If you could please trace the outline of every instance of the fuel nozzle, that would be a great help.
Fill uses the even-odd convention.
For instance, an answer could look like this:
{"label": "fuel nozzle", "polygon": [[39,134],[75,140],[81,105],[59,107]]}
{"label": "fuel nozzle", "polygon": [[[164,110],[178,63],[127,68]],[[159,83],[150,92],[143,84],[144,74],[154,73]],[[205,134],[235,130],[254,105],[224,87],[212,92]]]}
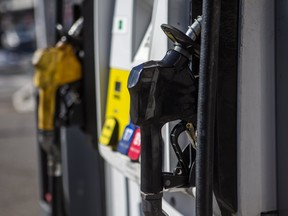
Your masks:
{"label": "fuel nozzle", "polygon": [[189,28],[186,34],[175,28],[169,25],[162,25],[161,27],[164,32],[174,43],[174,49],[168,50],[162,61],[148,61],[133,68],[130,73],[128,81],[128,87],[130,95],[130,111],[131,121],[140,127],[141,133],[141,190],[143,211],[145,216],[154,216],[163,215],[162,204],[163,183],[162,172],[162,148],[163,142],[162,140],[161,129],[164,124],[171,121],[179,119],[189,122],[195,122],[197,107],[197,80],[191,74],[190,63],[192,56],[199,56],[199,45],[196,41],[200,33],[201,27],[201,17],[199,17]]}

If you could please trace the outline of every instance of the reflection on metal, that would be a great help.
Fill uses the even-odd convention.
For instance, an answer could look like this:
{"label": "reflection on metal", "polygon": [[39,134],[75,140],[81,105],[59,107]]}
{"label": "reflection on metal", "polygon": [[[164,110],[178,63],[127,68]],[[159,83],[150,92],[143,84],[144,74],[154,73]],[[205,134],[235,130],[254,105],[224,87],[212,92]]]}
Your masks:
{"label": "reflection on metal", "polygon": [[[269,211],[277,208],[276,179],[276,165],[275,126],[275,76],[274,72],[275,68],[274,59],[275,55],[274,50],[275,50],[274,43],[275,39],[274,34],[274,1],[264,1],[266,2],[244,0],[240,5],[241,17],[241,23],[239,55],[238,95],[237,104],[238,114],[237,118],[238,128],[237,136],[238,146],[237,152],[238,160],[238,215],[259,215],[260,212]],[[250,22],[250,20],[255,20],[255,22]]]}

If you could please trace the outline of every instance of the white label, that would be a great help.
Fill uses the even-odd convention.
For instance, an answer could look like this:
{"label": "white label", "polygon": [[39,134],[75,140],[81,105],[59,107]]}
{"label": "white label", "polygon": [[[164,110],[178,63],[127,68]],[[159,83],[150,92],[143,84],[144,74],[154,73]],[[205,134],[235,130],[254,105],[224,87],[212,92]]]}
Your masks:
{"label": "white label", "polygon": [[128,141],[131,137],[133,133],[133,130],[129,128],[127,128],[124,133],[123,138],[124,141]]}
{"label": "white label", "polygon": [[122,34],[127,33],[128,29],[128,21],[126,17],[116,17],[115,19],[114,17],[113,29],[113,33],[115,33]]}
{"label": "white label", "polygon": [[141,142],[141,137],[140,132],[139,132],[135,134],[135,136],[133,144],[136,146],[140,146]]}

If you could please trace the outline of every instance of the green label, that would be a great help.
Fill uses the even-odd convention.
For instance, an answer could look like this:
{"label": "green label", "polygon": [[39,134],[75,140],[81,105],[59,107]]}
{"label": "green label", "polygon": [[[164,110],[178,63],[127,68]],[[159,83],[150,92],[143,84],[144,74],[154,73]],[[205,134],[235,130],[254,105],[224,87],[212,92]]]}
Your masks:
{"label": "green label", "polygon": [[118,29],[121,30],[122,30],[123,26],[123,21],[121,20],[119,20],[118,25]]}

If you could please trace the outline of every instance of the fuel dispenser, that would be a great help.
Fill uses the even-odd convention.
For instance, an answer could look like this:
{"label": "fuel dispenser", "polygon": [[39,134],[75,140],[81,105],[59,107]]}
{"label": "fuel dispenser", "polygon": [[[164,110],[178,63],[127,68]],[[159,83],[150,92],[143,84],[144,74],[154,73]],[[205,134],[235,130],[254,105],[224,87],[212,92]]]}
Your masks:
{"label": "fuel dispenser", "polygon": [[[96,74],[99,79],[96,79],[97,90],[96,92],[101,101],[97,103],[97,124],[102,128],[98,128],[99,136],[99,151],[101,155],[107,163],[106,171],[110,176],[106,179],[107,197],[108,208],[111,212],[110,215],[137,215],[140,202],[139,189],[138,185],[139,181],[140,167],[139,161],[140,151],[138,139],[139,135],[139,131],[136,126],[130,123],[129,109],[130,105],[129,93],[127,87],[127,83],[130,70],[135,64],[148,60],[150,52],[150,40],[152,32],[152,24],[153,0],[115,0],[114,11],[109,15],[112,17],[111,40],[109,41],[110,49],[110,54],[106,60],[105,70],[96,70]],[[129,154],[130,150],[133,145],[133,141],[138,149],[135,155]],[[107,31],[107,26],[103,23],[103,31]],[[100,10],[102,14],[99,25],[101,26],[101,22],[103,15],[101,7]],[[97,47],[101,47],[101,38],[99,38],[99,43]],[[121,193],[121,200],[118,198]]]}
{"label": "fuel dispenser", "polygon": [[47,159],[47,175],[49,179],[48,188],[45,195],[45,201],[51,204],[52,214],[54,216],[67,214],[65,212],[63,196],[62,167],[61,154],[61,147],[57,140],[56,133],[56,128],[64,124],[69,124],[75,107],[81,102],[80,96],[79,83],[82,77],[82,72],[79,60],[75,54],[74,46],[77,46],[78,40],[83,24],[83,18],[81,17],[74,23],[66,35],[62,37],[60,41],[53,47],[37,50],[33,57],[33,64],[35,69],[34,80],[34,85],[39,89],[37,117],[38,119],[38,141],[42,149],[46,153]]}
{"label": "fuel dispenser", "polygon": [[[129,124],[129,116],[128,112],[129,108],[129,94],[126,87],[129,73],[129,69],[131,65],[131,61],[132,53],[131,48],[132,28],[133,6],[134,0],[124,1],[118,0],[115,4],[114,18],[113,22],[112,33],[110,65],[109,78],[107,96],[105,119],[99,139],[99,143],[105,146],[109,146],[116,151],[118,142],[121,138],[127,124]],[[117,53],[122,52],[120,55]]]}
{"label": "fuel dispenser", "polygon": [[[177,215],[169,212],[165,205],[166,200],[176,210],[186,209],[178,214],[195,215],[193,211],[195,206],[197,216],[212,215],[212,190],[222,212],[214,215],[281,215],[281,202],[277,211],[277,201],[285,201],[285,191],[277,200],[276,179],[285,185],[281,173],[275,178],[275,135],[274,114],[275,98],[274,61],[269,61],[274,56],[275,46],[271,42],[274,38],[274,17],[275,1],[256,1],[251,4],[247,1],[231,0],[187,0],[192,6],[192,16],[202,14],[203,21],[198,20],[195,25],[186,36],[170,26],[163,26],[164,30],[175,43],[174,49],[168,51],[163,60],[148,62],[133,68],[128,84],[131,96],[131,119],[125,115],[125,122],[122,126],[122,133],[114,120],[108,123],[106,142],[115,149],[114,136],[121,140],[116,151],[109,151],[105,159],[110,164],[104,168],[116,167],[122,172],[118,175],[109,175],[105,183],[111,195],[107,200],[108,215],[138,215],[138,200],[130,195],[138,191],[138,186],[127,191],[119,176],[125,176],[135,182],[139,182],[138,174],[140,164],[142,168],[141,186],[145,215],[162,215],[162,208],[171,215]],[[177,118],[180,119],[170,133],[171,148],[177,156],[177,162],[173,171],[164,166],[173,164],[175,159],[162,161],[163,147],[168,145],[161,140],[161,128],[163,124]],[[132,17],[126,17],[122,9],[115,18],[116,28],[114,32],[120,37],[127,36],[128,24]],[[118,90],[126,86],[126,81],[119,85],[120,80],[114,79],[111,86],[111,93],[113,100],[120,97]],[[107,13],[102,6],[100,15],[94,15],[98,19],[104,21],[99,31],[107,29],[107,21],[111,17],[112,9]],[[109,40],[106,35],[97,41],[96,48],[106,60],[108,55],[103,55],[108,43],[103,44],[103,39]],[[51,150],[56,166],[61,160],[57,144],[51,140]],[[112,51],[111,55],[126,56],[126,51],[131,50],[130,44],[123,42],[117,52]],[[180,136],[183,132],[187,133],[191,144],[180,148],[181,140]],[[111,69],[127,71],[133,66],[111,64]],[[54,134],[47,135],[54,131],[56,120],[54,118],[52,131],[46,128],[47,134],[38,136],[53,139]],[[196,193],[187,195],[181,192],[192,186],[196,186]],[[157,41],[153,49],[163,54],[163,46]],[[97,108],[105,104],[106,94],[105,89]],[[106,85],[105,79],[96,79],[97,87]],[[142,156],[138,158],[140,150],[138,135],[142,136]],[[109,148],[100,144],[99,150],[101,154]],[[219,45],[218,49],[219,12],[221,11]],[[199,36],[196,30],[201,27],[201,46],[199,47]],[[127,154],[132,159],[141,163],[133,163],[121,153]],[[95,1],[98,6],[107,2],[107,0]],[[160,7],[164,8],[164,0],[158,0]],[[126,201],[128,193],[130,197],[130,209]],[[153,32],[152,37],[161,37],[158,33]],[[59,93],[69,92],[69,88],[65,88]],[[112,137],[113,126],[118,129]],[[102,126],[101,117],[96,124]],[[151,59],[162,59],[151,55]],[[132,143],[128,149],[126,141]],[[169,13],[167,19],[174,19]],[[99,51],[99,44],[105,47]],[[194,40],[190,40],[193,35],[197,36]],[[184,14],[182,10],[172,9]],[[172,23],[167,20],[160,23]],[[162,40],[163,44],[167,44],[167,40]],[[171,157],[173,152],[166,152]],[[141,127],[142,134],[137,133]],[[219,64],[216,77],[217,62]],[[164,198],[161,206],[162,193]],[[82,206],[77,203],[75,208]],[[281,16],[275,16],[285,21]],[[121,44],[118,39],[115,44]],[[98,88],[96,92],[100,99]],[[90,166],[96,166],[92,161]],[[177,5],[180,1],[173,1]],[[284,47],[280,41],[279,46]],[[283,143],[287,141],[284,136]],[[46,201],[52,197],[47,196]],[[52,201],[56,200],[54,195]],[[280,113],[279,118],[283,117]]]}
{"label": "fuel dispenser", "polygon": [[[168,25],[162,25],[161,27],[164,32],[174,43],[174,49],[168,51],[161,61],[150,61],[137,66],[132,69],[129,76],[128,85],[131,100],[130,113],[132,122],[140,127],[141,131],[141,188],[142,204],[144,215],[166,215],[162,210],[162,204],[163,188],[188,187],[194,185],[194,169],[195,151],[190,143],[184,150],[180,148],[178,142],[178,137],[182,132],[187,131],[190,135],[192,132],[191,138],[195,137],[192,129],[196,124],[197,102],[198,85],[192,71],[190,62],[193,55],[199,57],[199,45],[197,42],[198,36],[200,35],[202,18],[198,17],[185,34],[173,27]],[[162,172],[162,154],[163,144],[161,132],[162,126],[166,123],[180,118],[182,121],[174,127],[170,136],[172,146],[178,159],[178,164],[172,173],[168,173]]]}
{"label": "fuel dispenser", "polygon": [[[212,215],[217,204],[222,215],[231,215],[237,211],[237,172],[236,118],[236,109],[235,94],[237,72],[230,62],[237,62],[237,55],[235,35],[237,25],[235,21],[235,16],[231,14],[231,9],[237,10],[236,2],[203,0],[200,5],[198,1],[191,1],[198,6],[193,8],[194,13],[202,6],[202,16],[197,18],[196,20],[185,34],[170,26],[164,25],[160,26],[166,34],[174,43],[174,49],[167,52],[165,57],[160,61],[150,61],[134,67],[131,71],[128,82],[128,87],[131,99],[130,112],[132,122],[141,128],[141,188],[142,206],[144,215],[165,215],[162,208],[163,189],[168,190],[178,188],[196,187],[195,197],[196,203],[195,209],[197,216],[208,216]],[[163,145],[161,129],[164,124],[174,120],[181,120],[170,132],[170,142],[178,161],[175,169],[171,172],[163,172]],[[178,137],[185,130],[191,143],[183,148],[179,148]],[[217,202],[213,202],[213,192]],[[223,131],[229,129],[229,135]],[[201,30],[201,47],[199,42]],[[220,40],[223,46],[218,46]],[[227,17],[234,17],[230,21]],[[228,111],[225,117],[224,110]],[[219,62],[218,67],[218,55],[220,55]]]}

